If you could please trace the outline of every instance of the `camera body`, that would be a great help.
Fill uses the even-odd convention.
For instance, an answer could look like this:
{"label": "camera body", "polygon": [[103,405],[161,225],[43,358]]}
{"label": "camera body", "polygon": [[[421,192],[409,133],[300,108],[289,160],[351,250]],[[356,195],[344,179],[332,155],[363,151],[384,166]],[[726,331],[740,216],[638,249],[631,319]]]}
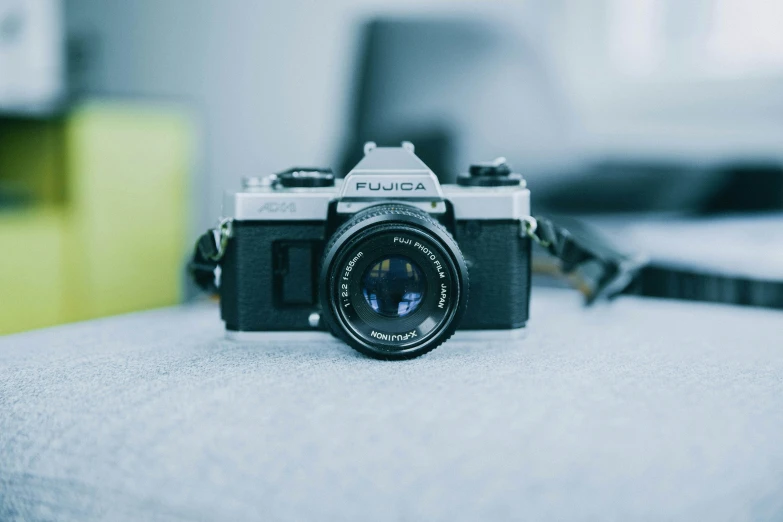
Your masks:
{"label": "camera body", "polygon": [[[422,268],[419,290],[398,295],[393,303],[394,325],[409,317],[402,317],[410,304],[397,304],[415,294],[416,302],[429,299],[435,312],[447,298],[460,308],[452,318],[452,330],[510,330],[524,327],[529,315],[531,242],[524,232],[524,221],[530,214],[530,195],[521,176],[510,171],[503,161],[472,166],[469,173],[461,174],[456,185],[441,185],[433,172],[415,155],[413,145],[406,142],[400,147],[379,147],[367,143],[364,157],[343,180],[335,180],[329,171],[314,169],[294,169],[265,178],[246,179],[244,190],[225,194],[223,215],[232,222],[220,273],[221,314],[230,338],[247,338],[247,334],[264,332],[328,330],[346,340],[335,321],[324,321],[350,307],[347,284],[354,266],[365,262],[364,276],[350,292],[363,295],[377,312],[377,295],[368,293],[367,286],[378,282],[370,267],[389,269],[389,262],[372,265],[372,259],[391,251],[392,265],[400,260],[419,259],[414,265]],[[340,256],[330,250],[349,249],[357,233],[371,225],[377,228],[366,241],[388,234],[390,243],[358,249],[329,274],[331,259]],[[373,340],[416,335],[418,330],[408,324],[404,333],[384,333],[380,327],[368,329]],[[387,346],[381,354],[381,358],[406,358],[424,353],[421,349],[408,351]],[[328,280],[335,281],[333,304],[323,295],[331,292]],[[405,260],[402,269],[415,275]],[[386,280],[399,281],[384,271]]]}

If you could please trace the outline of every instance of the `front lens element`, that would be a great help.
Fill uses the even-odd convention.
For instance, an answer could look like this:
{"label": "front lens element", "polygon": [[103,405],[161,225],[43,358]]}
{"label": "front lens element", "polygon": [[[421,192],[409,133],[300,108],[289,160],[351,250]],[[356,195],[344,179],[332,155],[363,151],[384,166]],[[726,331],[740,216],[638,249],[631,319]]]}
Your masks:
{"label": "front lens element", "polygon": [[405,317],[413,312],[419,307],[426,292],[426,280],[420,268],[410,258],[403,256],[389,256],[381,259],[368,267],[362,279],[362,290],[365,300],[376,313],[386,317]]}
{"label": "front lens element", "polygon": [[380,359],[407,359],[428,352],[449,338],[457,328],[466,308],[469,289],[467,267],[457,244],[445,228],[425,212],[411,206],[390,203],[373,206],[356,213],[334,232],[324,251],[319,292],[323,319],[330,331],[364,354]]}

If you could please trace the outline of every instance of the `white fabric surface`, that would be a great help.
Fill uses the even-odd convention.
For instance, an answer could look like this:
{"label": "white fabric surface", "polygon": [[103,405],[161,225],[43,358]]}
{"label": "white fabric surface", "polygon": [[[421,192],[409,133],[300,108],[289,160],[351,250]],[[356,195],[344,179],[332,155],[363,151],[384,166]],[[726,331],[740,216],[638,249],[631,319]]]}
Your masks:
{"label": "white fabric surface", "polygon": [[153,311],[0,338],[0,520],[626,520],[782,520],[783,509],[783,312],[630,298],[585,311],[572,291],[534,288],[533,314],[526,339],[512,342],[450,342],[420,359],[404,362],[382,362],[365,358],[338,342],[241,344],[224,340],[216,307],[207,305]]}

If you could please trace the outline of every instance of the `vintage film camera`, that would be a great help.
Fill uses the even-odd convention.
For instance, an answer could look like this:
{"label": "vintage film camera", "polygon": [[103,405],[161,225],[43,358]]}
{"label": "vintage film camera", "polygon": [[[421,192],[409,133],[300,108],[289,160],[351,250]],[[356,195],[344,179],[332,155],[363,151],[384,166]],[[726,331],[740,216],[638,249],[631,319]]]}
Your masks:
{"label": "vintage film camera", "polygon": [[229,337],[237,339],[263,338],[262,333],[278,331],[327,330],[363,354],[382,359],[403,359],[415,357],[434,349],[458,330],[518,330],[528,321],[531,271],[531,240],[529,236],[530,194],[521,175],[512,172],[502,158],[491,163],[474,165],[452,185],[441,185],[433,172],[415,155],[413,144],[405,142],[399,147],[376,147],[374,143],[365,144],[363,159],[341,180],[336,180],[329,170],[293,169],[273,176],[246,180],[244,190],[224,196],[224,217],[219,233],[221,314]]}

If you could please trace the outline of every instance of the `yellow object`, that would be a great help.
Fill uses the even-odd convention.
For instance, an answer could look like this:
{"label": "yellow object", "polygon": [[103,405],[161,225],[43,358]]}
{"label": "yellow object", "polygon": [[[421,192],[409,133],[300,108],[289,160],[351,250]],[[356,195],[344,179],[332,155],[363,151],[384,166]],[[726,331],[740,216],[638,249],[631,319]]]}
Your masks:
{"label": "yellow object", "polygon": [[[0,334],[54,324],[174,304],[181,300],[186,233],[188,190],[187,180],[192,152],[192,133],[190,120],[178,110],[139,105],[99,103],[79,107],[61,121],[39,122],[40,130],[19,132],[14,140],[0,141],[0,181],[12,175],[16,183],[21,168],[34,180],[29,184],[39,203],[30,210],[0,211],[0,242],[7,254],[0,256]],[[5,124],[2,135],[18,122]],[[60,180],[62,189],[52,190]],[[7,149],[12,141],[14,150]]]}
{"label": "yellow object", "polygon": [[62,261],[63,220],[61,212],[52,210],[24,212],[10,214],[0,214],[0,245],[4,245],[0,261],[0,334],[26,330],[64,321],[62,297],[60,293],[64,280]]}

